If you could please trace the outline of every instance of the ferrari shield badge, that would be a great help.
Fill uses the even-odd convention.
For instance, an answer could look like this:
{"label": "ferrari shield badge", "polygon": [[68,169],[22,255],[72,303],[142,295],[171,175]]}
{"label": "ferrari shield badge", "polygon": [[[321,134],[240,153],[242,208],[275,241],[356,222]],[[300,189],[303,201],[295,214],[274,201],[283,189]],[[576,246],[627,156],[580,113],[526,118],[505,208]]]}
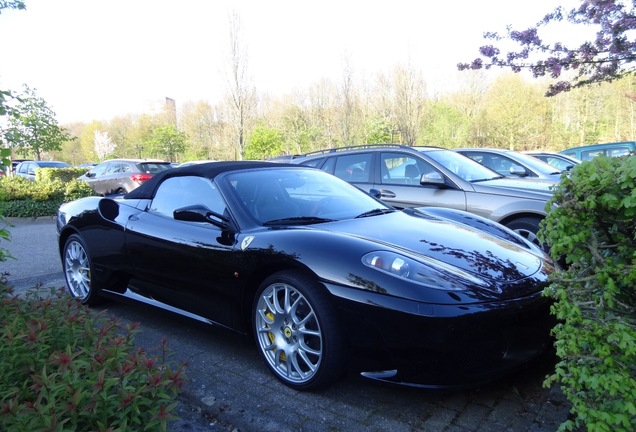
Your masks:
{"label": "ferrari shield badge", "polygon": [[249,246],[254,239],[254,236],[247,236],[242,240],[241,245],[241,250],[244,250],[249,247]]}

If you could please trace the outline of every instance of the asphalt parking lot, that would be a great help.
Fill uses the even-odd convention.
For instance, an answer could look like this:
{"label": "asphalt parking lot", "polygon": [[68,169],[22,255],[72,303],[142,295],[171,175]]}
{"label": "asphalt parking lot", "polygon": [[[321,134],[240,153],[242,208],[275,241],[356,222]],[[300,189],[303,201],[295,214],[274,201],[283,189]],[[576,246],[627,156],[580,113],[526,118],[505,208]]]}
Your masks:
{"label": "asphalt parking lot", "polygon": [[[543,377],[551,370],[554,360],[549,354],[509,378],[479,388],[443,393],[381,385],[351,375],[329,388],[318,392],[302,393],[283,386],[268,371],[251,343],[239,335],[160,312],[147,306],[115,303],[109,303],[101,307],[120,319],[142,323],[136,342],[150,352],[158,351],[163,337],[167,338],[171,354],[170,361],[186,361],[189,381],[181,395],[177,414],[182,418],[170,424],[170,431],[407,431],[554,431],[567,418],[570,406],[558,388],[542,388]],[[60,262],[55,243],[54,221],[50,218],[34,220],[11,220],[12,242],[0,244],[8,249],[18,260],[0,263],[2,271],[9,271],[9,282],[22,291],[42,282],[43,286],[59,286],[63,284]]]}

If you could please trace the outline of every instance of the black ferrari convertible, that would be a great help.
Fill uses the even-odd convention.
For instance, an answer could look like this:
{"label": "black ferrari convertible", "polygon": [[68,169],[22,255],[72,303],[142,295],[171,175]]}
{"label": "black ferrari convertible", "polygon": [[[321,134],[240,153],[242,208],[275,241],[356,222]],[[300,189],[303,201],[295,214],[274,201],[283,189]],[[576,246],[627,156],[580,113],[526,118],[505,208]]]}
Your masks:
{"label": "black ferrari convertible", "polygon": [[303,391],[332,383],[349,370],[382,381],[424,387],[455,387],[484,382],[528,362],[549,347],[551,322],[548,301],[541,293],[554,266],[541,250],[506,228],[473,214],[438,208],[397,210],[328,173],[308,167],[264,162],[215,162],[173,169],[158,174],[135,190],[123,196],[83,198],[60,207],[57,224],[63,270],[70,293],[88,306],[106,297],[136,299],[199,320],[253,336],[260,355],[276,377],[290,387]]}

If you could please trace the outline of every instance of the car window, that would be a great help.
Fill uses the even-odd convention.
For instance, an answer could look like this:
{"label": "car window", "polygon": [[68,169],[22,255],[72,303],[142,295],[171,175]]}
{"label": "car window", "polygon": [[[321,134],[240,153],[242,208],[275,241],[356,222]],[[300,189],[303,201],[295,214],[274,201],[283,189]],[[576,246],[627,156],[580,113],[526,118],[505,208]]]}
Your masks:
{"label": "car window", "polygon": [[123,173],[132,171],[129,165],[125,163],[118,162],[111,163],[106,171],[107,175]]}
{"label": "car window", "polygon": [[369,182],[371,167],[372,153],[360,153],[362,154],[346,155],[340,156],[331,159],[336,159],[334,173],[336,176],[349,182]]}
{"label": "car window", "polygon": [[98,165],[90,171],[92,175],[93,174],[96,177],[104,175],[110,164],[111,163],[103,163]]}
{"label": "car window", "polygon": [[630,154],[630,150],[627,148],[616,148],[614,149],[609,149],[607,153],[607,155],[613,157],[626,156]]}
{"label": "car window", "polygon": [[150,173],[154,174],[171,168],[170,163],[157,163],[146,162],[142,163],[137,163],[137,167],[141,172],[146,173]]}
{"label": "car window", "polygon": [[320,165],[324,162],[324,158],[316,158],[318,159],[313,159],[302,163],[302,165],[313,167],[315,168],[320,167]]}
{"label": "car window", "polygon": [[204,205],[213,211],[220,214],[224,214],[226,207],[224,200],[214,184],[208,179],[200,177],[188,176],[181,176],[167,179],[161,183],[151,204],[149,211],[153,213],[157,213],[172,218],[175,210],[184,207],[194,205]]}
{"label": "car window", "polygon": [[422,174],[428,174],[437,171],[430,164],[418,158],[408,155],[400,153],[382,153],[381,160],[382,184],[410,184],[419,185]]}

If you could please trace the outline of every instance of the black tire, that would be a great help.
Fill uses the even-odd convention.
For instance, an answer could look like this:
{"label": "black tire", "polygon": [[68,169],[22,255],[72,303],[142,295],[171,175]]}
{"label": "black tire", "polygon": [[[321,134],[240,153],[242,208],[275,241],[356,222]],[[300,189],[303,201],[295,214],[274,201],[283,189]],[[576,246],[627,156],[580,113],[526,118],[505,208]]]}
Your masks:
{"label": "black tire", "polygon": [[323,287],[310,277],[299,272],[291,271],[276,273],[265,280],[257,291],[252,309],[254,337],[260,354],[269,368],[278,379],[286,385],[297,390],[314,390],[337,381],[345,372],[345,361],[344,340],[338,325],[336,314]]}
{"label": "black tire", "polygon": [[543,246],[539,240],[537,236],[539,229],[541,218],[537,217],[520,217],[522,218],[515,219],[506,224],[507,227],[536,245],[543,248]]}
{"label": "black tire", "polygon": [[91,278],[94,273],[92,262],[83,239],[77,234],[72,234],[67,240],[64,246],[62,258],[63,271],[68,289],[71,295],[82,303],[89,306],[98,304],[101,300],[99,292]]}

